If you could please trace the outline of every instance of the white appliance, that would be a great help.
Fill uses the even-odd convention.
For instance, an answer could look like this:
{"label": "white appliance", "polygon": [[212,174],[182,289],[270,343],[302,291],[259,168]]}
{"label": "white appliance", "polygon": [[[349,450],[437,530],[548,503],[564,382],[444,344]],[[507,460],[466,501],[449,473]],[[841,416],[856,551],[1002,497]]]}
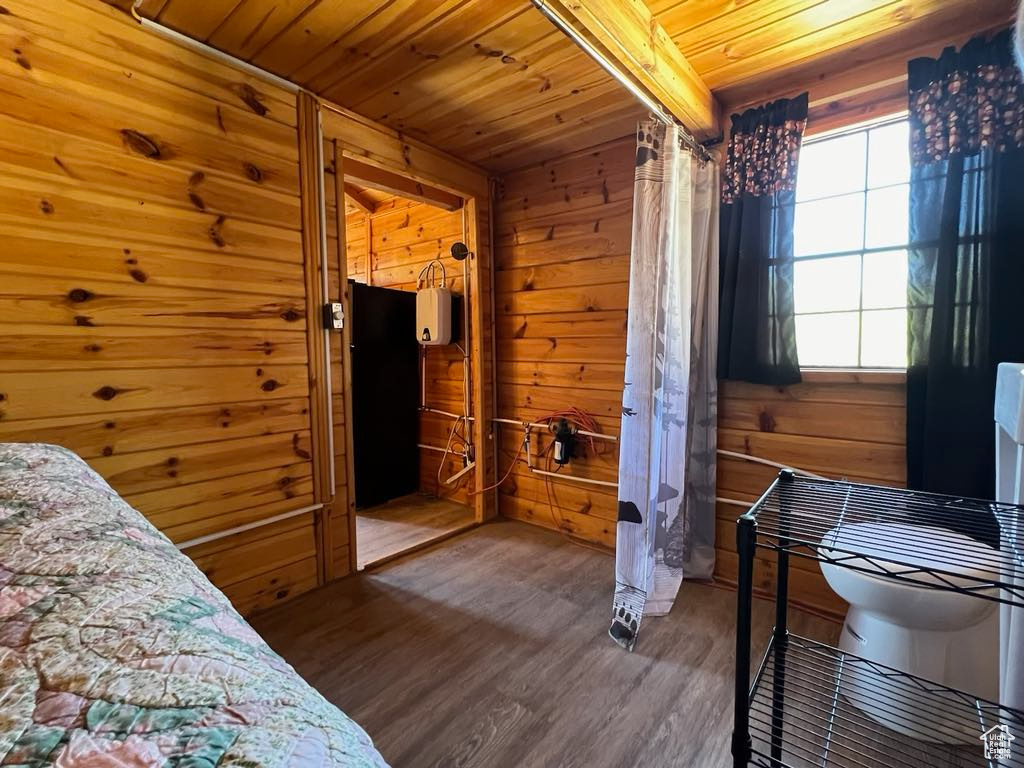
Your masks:
{"label": "white appliance", "polygon": [[[840,637],[840,649],[878,663],[991,700],[998,699],[998,603],[950,591],[929,588],[936,577],[917,573],[918,585],[822,562],[821,569],[831,588],[850,604]],[[967,584],[998,578],[991,565],[999,563],[997,551],[966,536],[947,530],[900,523],[867,522],[850,524],[829,531],[822,539],[823,547],[863,553],[864,559],[845,559],[846,565],[882,572],[871,559],[894,560],[911,567],[938,568],[968,577]],[[846,691],[851,703],[882,724],[918,739],[947,743],[975,743],[978,733],[964,731],[959,719],[951,718],[940,731],[933,728],[942,714],[926,692],[911,691],[905,686],[888,686],[883,677],[862,672],[861,677],[846,679]],[[965,563],[951,568],[942,555],[951,547],[958,553],[976,552],[973,566]],[[920,548],[915,554],[889,552],[885,542],[915,540]],[[888,692],[884,712],[877,712],[880,689]],[[843,557],[840,553],[825,549],[822,554]]]}
{"label": "white appliance", "polygon": [[425,287],[417,290],[416,305],[417,339],[421,345],[428,346],[448,345],[451,341],[452,325],[452,296],[450,290],[445,287]]}
{"label": "white appliance", "polygon": [[[1003,503],[1024,504],[1024,363],[1001,363],[998,367],[994,413],[996,448],[996,500]],[[1024,707],[1024,608],[1001,604],[1000,612],[1000,703],[1019,709]],[[1024,538],[1024,531],[1020,530],[1021,522],[1016,515],[1008,515],[1001,518],[1001,549],[1009,554],[1019,549]],[[1011,565],[1004,574],[1004,582],[1013,581],[1015,586],[1024,588],[1020,565],[1015,568]],[[1007,557],[1003,562],[1014,563],[1013,557]]]}

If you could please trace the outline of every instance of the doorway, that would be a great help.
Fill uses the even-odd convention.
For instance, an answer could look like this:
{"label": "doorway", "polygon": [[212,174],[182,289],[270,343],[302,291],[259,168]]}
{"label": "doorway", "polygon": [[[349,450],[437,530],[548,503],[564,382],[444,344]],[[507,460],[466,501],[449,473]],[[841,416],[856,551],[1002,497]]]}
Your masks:
{"label": "doorway", "polygon": [[[467,313],[463,304],[468,272],[466,265],[452,255],[452,247],[467,240],[467,213],[462,199],[450,193],[434,190],[346,158],[343,164],[344,229],[345,265],[349,286],[349,338],[352,459],[348,493],[354,497],[355,566],[361,571],[473,527],[477,520],[473,491],[476,480],[471,428],[470,365]],[[416,315],[416,294],[429,283],[450,293],[454,336],[447,344],[421,345]]]}

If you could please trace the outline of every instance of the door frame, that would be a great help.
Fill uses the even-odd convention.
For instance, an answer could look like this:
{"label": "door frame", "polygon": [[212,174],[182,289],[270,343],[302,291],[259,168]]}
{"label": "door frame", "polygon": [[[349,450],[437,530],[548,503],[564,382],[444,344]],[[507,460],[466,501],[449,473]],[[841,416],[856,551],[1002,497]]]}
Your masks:
{"label": "door frame", "polygon": [[[487,232],[491,205],[491,182],[485,171],[328,102],[319,99],[318,146],[331,145],[336,200],[335,216],[338,244],[338,272],[346,320],[342,331],[341,354],[345,415],[346,485],[336,482],[322,518],[325,530],[322,535],[325,562],[332,559],[331,510],[341,505],[347,510],[350,573],[357,571],[357,557],[355,497],[347,485],[354,479],[354,447],[351,393],[350,315],[351,297],[348,282],[345,235],[344,188],[346,158],[398,175],[415,184],[425,184],[463,198],[466,243],[470,251],[468,293],[470,304],[470,375],[473,441],[476,448],[476,467],[473,473],[475,489],[494,484],[493,388],[488,385],[494,370],[495,351],[491,343],[491,244],[480,235]],[[497,514],[496,490],[473,495],[474,520],[479,525]],[[321,196],[323,239],[326,244],[326,196]],[[342,575],[327,567],[324,580]],[[333,463],[333,455],[325,458]]]}

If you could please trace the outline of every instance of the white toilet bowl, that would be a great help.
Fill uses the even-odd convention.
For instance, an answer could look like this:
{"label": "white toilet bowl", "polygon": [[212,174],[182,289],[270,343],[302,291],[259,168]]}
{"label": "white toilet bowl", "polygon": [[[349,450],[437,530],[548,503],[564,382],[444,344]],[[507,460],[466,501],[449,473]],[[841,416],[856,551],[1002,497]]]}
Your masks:
{"label": "white toilet bowl", "polygon": [[[915,584],[823,562],[821,569],[831,588],[851,605],[841,633],[840,649],[868,660],[990,700],[998,700],[999,650],[999,614],[996,602],[933,587],[938,581],[934,575],[920,573],[906,574]],[[848,556],[830,549],[860,552],[864,557],[845,560],[846,564],[883,573],[870,559],[893,561],[912,568],[932,568],[966,577],[988,580],[997,578],[999,551],[963,535],[942,529],[887,523],[854,523],[830,531],[822,538],[823,555],[844,558]],[[920,740],[950,743],[977,743],[978,733],[940,715],[946,707],[937,695],[902,685],[861,667],[843,682],[848,700],[872,718],[890,728]],[[977,581],[951,577],[951,581],[973,586]],[[907,542],[913,542],[915,552],[907,552]]]}

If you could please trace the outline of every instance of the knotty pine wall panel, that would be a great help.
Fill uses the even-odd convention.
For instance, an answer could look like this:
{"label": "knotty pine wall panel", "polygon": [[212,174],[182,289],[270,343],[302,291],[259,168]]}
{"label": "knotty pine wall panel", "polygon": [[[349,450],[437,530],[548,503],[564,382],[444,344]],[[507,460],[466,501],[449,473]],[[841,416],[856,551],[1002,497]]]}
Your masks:
{"label": "knotty pine wall panel", "polygon": [[[466,241],[462,210],[449,211],[420,202],[394,197],[378,205],[372,214],[353,212],[346,214],[346,254],[349,276],[358,282],[405,291],[415,291],[420,271],[434,258],[440,259],[446,270],[447,284],[455,295],[464,295],[463,266],[451,257],[450,248],[455,241]],[[426,402],[427,406],[461,415],[465,409],[462,353],[453,345],[428,348],[426,363]],[[473,487],[472,472],[452,486],[443,481],[463,468],[462,459],[449,457],[442,464],[443,454],[427,449],[420,449],[420,491],[464,504],[469,503],[469,492]],[[452,418],[430,413],[421,413],[419,443],[444,448],[453,425]],[[458,430],[466,438],[464,426]]]}
{"label": "knotty pine wall panel", "polygon": [[[0,440],[57,442],[79,453],[129,501],[179,544],[311,505],[313,495],[295,96],[154,35],[102,2],[63,0],[58,11],[27,0],[4,0],[0,39],[11,54],[0,63],[0,241]],[[307,590],[318,582],[314,515],[307,514],[185,550],[245,613]]]}
{"label": "knotty pine wall panel", "polygon": [[[498,416],[531,421],[557,409],[576,406],[594,414],[603,432],[618,435],[624,367],[632,209],[634,139],[630,137],[516,172],[505,178],[499,200],[495,259]],[[784,389],[723,381],[719,395],[719,448],[737,453],[753,455],[829,476],[902,486],[905,482],[905,385],[899,374],[808,373],[804,383]],[[615,489],[532,474],[521,455],[499,495],[501,513],[609,548],[614,546],[617,502]],[[718,461],[718,496],[746,503],[753,502],[777,473],[773,468],[721,455]],[[846,606],[831,592],[815,564],[796,558],[790,589],[794,601],[830,614],[842,613]],[[722,502],[717,505],[717,580],[736,581],[735,522],[743,507]],[[617,482],[617,443],[605,442],[559,472],[609,482]],[[502,426],[497,470],[500,477],[513,460],[522,435],[520,427]],[[773,589],[774,563],[759,555],[755,575],[758,589]],[[541,452],[551,441],[540,435]]]}

